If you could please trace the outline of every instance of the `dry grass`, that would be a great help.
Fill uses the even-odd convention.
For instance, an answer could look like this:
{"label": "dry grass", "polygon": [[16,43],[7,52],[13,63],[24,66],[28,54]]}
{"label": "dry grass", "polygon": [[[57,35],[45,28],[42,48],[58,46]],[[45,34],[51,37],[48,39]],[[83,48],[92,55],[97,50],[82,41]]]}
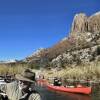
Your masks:
{"label": "dry grass", "polygon": [[43,72],[46,74],[43,74],[47,77],[62,77],[69,78],[73,79],[71,78],[76,77],[78,79],[87,79],[87,78],[95,80],[100,79],[100,63],[92,63],[92,64],[84,66],[79,66],[71,68],[72,67],[65,67],[67,68],[60,71],[54,71],[56,70],[51,71],[47,71]]}
{"label": "dry grass", "polygon": [[[76,77],[78,79],[86,79],[87,78],[95,80],[100,79],[100,62],[98,63],[91,63],[93,64],[82,66],[84,65],[73,67],[66,67],[66,69],[61,69],[63,70],[58,71],[54,69],[50,70],[43,70],[42,73],[46,78],[51,77],[60,77],[73,79],[71,78]],[[0,65],[0,74],[3,75],[7,73],[10,74],[15,74],[23,72],[22,71],[25,67],[26,66],[20,65],[12,66]],[[33,70],[34,72],[38,72],[40,70]]]}
{"label": "dry grass", "polygon": [[24,67],[25,66],[19,65],[15,66],[17,65],[12,66],[2,65],[0,65],[0,74],[3,75],[8,74],[13,75],[14,74],[21,73]]}

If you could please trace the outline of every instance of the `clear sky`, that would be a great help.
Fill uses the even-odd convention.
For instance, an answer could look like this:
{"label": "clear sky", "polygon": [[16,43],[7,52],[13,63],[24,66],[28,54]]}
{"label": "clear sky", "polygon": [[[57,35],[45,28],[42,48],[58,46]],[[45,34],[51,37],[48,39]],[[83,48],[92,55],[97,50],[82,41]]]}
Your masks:
{"label": "clear sky", "polygon": [[87,14],[88,15],[90,15],[98,11],[100,11],[100,0],[0,0],[0,60],[15,59],[22,59],[29,55],[30,55],[36,50],[39,48],[43,47],[44,48],[50,47],[59,41],[66,36],[67,36],[70,31],[71,26],[74,15],[77,13],[83,12]]}

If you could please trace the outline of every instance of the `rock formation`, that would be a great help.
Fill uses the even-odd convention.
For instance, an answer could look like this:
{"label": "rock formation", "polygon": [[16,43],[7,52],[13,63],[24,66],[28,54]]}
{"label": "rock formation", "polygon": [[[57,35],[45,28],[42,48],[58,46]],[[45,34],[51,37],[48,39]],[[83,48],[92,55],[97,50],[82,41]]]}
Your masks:
{"label": "rock formation", "polygon": [[100,31],[100,12],[97,13],[93,15],[88,18],[88,31],[92,33],[99,33]]}
{"label": "rock formation", "polygon": [[81,33],[86,32],[88,31],[88,27],[87,24],[88,26],[87,21],[87,16],[83,13],[79,13],[81,14],[76,14],[73,21],[72,26],[71,32],[72,34],[77,33],[77,34]]}
{"label": "rock formation", "polygon": [[72,24],[71,35],[75,35],[73,36],[81,34],[88,32],[95,33],[99,33],[100,31],[100,12],[97,12],[97,13],[89,17],[87,17],[84,13],[76,14],[75,16]]}

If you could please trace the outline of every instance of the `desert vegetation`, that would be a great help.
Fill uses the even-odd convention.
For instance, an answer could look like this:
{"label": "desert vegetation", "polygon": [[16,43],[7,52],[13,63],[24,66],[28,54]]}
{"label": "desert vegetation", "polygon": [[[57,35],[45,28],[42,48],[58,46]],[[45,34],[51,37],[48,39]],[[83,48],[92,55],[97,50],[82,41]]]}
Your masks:
{"label": "desert vegetation", "polygon": [[22,71],[26,66],[21,64],[17,65],[10,66],[8,65],[2,65],[1,63],[0,68],[0,75],[4,75],[8,74],[9,75],[13,75],[19,73],[23,72]]}
{"label": "desert vegetation", "polygon": [[[100,76],[100,62],[95,62],[94,64],[94,62],[89,64],[83,65],[73,66],[73,65],[69,67],[70,66],[66,66],[66,68],[56,69],[57,68],[46,69],[42,69],[41,73],[44,74],[45,78],[54,77],[60,77],[64,78],[73,79],[74,77],[79,80],[80,80],[84,79],[83,80],[88,78],[92,80],[99,80]],[[28,67],[29,69],[29,66],[23,65],[19,65],[15,66],[14,64],[14,66],[0,65],[0,75],[4,75],[8,74],[9,75],[13,75],[19,73],[20,73],[24,70],[23,69]],[[36,70],[34,71],[40,71],[38,70],[40,69]],[[31,69],[34,70],[34,68]]]}
{"label": "desert vegetation", "polygon": [[73,66],[71,67],[67,67],[63,69],[58,71],[58,70],[53,69],[53,70],[44,71],[45,74],[44,74],[46,78],[51,77],[59,77],[71,79],[75,78],[79,80],[83,80],[81,79],[85,80],[88,79],[95,80],[99,80],[100,76],[100,62],[94,62],[96,63],[92,63],[87,65],[82,65],[74,67]]}

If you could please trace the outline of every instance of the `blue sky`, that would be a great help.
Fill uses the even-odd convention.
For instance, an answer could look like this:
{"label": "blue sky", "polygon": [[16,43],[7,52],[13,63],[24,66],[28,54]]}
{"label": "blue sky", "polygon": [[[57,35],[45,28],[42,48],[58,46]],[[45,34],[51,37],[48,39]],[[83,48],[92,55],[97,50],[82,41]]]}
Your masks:
{"label": "blue sky", "polygon": [[22,59],[29,55],[30,55],[36,50],[39,48],[43,47],[44,48],[50,47],[59,41],[66,36],[68,36],[68,34],[70,31],[71,26],[74,15],[77,13],[83,12],[87,14],[88,16],[98,11],[100,11],[100,0],[0,0],[0,60],[17,59]]}

